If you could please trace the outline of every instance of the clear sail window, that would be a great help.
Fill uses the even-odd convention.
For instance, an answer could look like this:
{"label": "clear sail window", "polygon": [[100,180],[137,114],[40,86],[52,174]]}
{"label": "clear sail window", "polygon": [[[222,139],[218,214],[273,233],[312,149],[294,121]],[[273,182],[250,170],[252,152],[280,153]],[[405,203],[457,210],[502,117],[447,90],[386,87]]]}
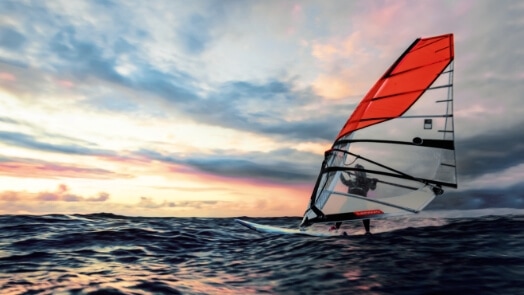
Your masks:
{"label": "clear sail window", "polygon": [[432,119],[425,119],[424,122],[424,129],[432,129]]}

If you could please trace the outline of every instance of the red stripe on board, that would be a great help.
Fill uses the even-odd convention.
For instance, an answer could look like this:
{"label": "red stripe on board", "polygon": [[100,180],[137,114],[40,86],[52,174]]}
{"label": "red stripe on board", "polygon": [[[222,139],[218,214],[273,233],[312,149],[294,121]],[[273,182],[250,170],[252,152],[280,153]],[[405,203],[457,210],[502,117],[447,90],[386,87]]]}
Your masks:
{"label": "red stripe on board", "polygon": [[355,211],[354,214],[357,216],[376,215],[377,214],[384,214],[384,212],[380,210],[376,209],[372,210]]}

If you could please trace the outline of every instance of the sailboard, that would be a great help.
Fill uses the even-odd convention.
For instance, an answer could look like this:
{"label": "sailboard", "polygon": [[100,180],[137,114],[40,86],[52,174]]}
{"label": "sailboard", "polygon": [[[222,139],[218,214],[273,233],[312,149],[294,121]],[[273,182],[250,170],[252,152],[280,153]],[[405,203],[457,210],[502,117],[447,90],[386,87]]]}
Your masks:
{"label": "sailboard", "polygon": [[453,109],[453,76],[454,50],[453,33],[437,36],[416,39],[371,88],[354,110],[338,134],[331,148],[326,151],[314,188],[299,228],[303,230],[316,223],[329,223],[378,218],[420,213],[435,197],[444,194],[444,188],[457,188],[456,159],[455,155]]}
{"label": "sailboard", "polygon": [[307,228],[298,228],[292,229],[260,224],[253,222],[247,221],[240,219],[235,219],[235,222],[243,226],[261,233],[277,234],[298,235],[303,235],[321,237],[328,237],[344,235],[342,231],[324,231],[314,230]]}

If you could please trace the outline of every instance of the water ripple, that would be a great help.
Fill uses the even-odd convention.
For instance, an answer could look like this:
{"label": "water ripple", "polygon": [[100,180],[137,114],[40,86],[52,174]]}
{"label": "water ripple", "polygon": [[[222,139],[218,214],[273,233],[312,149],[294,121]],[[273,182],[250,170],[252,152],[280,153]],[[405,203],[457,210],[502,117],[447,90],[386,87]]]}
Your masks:
{"label": "water ripple", "polygon": [[[372,221],[376,235],[327,238],[259,234],[234,224],[233,219],[161,218],[144,218],[119,216],[110,214],[91,214],[93,215],[0,216],[0,288],[3,294],[282,294],[439,294],[446,293],[483,294],[511,294],[524,293],[524,284],[521,279],[524,274],[524,216],[493,216],[447,219],[431,218],[382,220]],[[250,219],[263,224],[290,227],[295,226],[300,220],[296,218]],[[344,230],[358,233],[362,231],[360,223],[344,224]]]}

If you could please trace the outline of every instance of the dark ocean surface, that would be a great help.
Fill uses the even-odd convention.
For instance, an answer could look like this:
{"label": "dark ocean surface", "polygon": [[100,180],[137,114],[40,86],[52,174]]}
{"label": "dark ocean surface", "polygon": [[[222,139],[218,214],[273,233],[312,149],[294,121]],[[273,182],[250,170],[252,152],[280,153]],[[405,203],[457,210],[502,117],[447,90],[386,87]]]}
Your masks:
{"label": "dark ocean surface", "polygon": [[[236,224],[232,218],[148,218],[119,216],[105,213],[88,215],[8,215],[0,216],[0,294],[348,294],[524,294],[524,214],[483,215],[466,217],[448,217],[444,212],[414,217],[372,221],[373,236],[364,236],[361,223],[355,222],[342,225],[347,232],[358,234],[347,238],[341,237],[324,238],[303,236],[260,234]],[[271,225],[293,228],[300,222],[299,218],[246,218],[250,221]]]}

